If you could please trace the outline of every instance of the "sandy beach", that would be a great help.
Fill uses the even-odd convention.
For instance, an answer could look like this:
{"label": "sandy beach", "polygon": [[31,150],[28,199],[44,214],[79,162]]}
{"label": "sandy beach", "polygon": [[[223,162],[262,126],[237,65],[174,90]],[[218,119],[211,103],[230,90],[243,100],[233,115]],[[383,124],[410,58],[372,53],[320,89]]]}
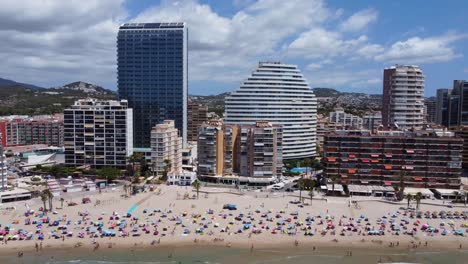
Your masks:
{"label": "sandy beach", "polygon": [[[466,232],[468,220],[460,217],[425,218],[424,213],[446,211],[447,215],[468,210],[465,208],[449,208],[422,204],[420,208],[422,214],[420,218],[402,209],[407,203],[396,205],[374,201],[360,201],[357,206],[349,205],[348,198],[330,198],[326,200],[314,200],[311,205],[300,206],[290,202],[298,199],[279,193],[250,193],[242,195],[226,193],[200,193],[199,199],[192,198],[195,194],[191,187],[159,186],[156,191],[143,193],[125,198],[123,189],[91,194],[75,194],[73,198],[66,198],[63,210],[58,199],[54,199],[54,211],[42,216],[38,209],[43,206],[39,199],[8,204],[17,210],[2,210],[0,216],[1,230],[9,229],[9,234],[4,235],[0,247],[2,254],[26,254],[60,250],[72,250],[77,252],[116,251],[121,249],[136,250],[152,248],[168,248],[194,246],[204,246],[253,250],[283,248],[316,250],[339,249],[346,254],[370,249],[391,251],[440,250],[466,250],[468,246],[466,234],[457,235],[453,232]],[[237,210],[222,209],[224,204],[236,204]],[[81,203],[82,197],[90,197],[91,203]],[[223,190],[204,188],[205,191],[216,192]],[[67,206],[67,202],[77,202],[77,206]],[[49,223],[41,222],[48,217]],[[130,211],[132,216],[125,217]],[[38,239],[42,233],[43,239]]]}

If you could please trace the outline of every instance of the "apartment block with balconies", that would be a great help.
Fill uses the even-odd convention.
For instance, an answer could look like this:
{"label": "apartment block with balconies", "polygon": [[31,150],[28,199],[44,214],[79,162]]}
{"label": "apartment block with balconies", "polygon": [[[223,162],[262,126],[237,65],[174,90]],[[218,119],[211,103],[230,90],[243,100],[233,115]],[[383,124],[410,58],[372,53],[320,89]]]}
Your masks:
{"label": "apartment block with balconies", "polygon": [[442,188],[459,189],[461,175],[463,139],[453,136],[453,132],[439,131],[418,131],[414,132],[400,131],[380,131],[373,135],[370,131],[338,131],[327,134],[325,137],[323,162],[325,167],[324,173],[327,178],[335,178],[344,184],[354,184],[396,186],[400,185],[400,177],[403,177],[405,186],[423,188]]}

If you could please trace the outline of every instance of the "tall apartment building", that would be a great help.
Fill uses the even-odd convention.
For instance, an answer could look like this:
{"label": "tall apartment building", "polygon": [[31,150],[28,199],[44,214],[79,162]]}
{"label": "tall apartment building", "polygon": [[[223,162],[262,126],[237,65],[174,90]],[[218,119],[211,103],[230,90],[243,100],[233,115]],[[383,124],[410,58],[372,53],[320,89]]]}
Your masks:
{"label": "tall apartment building", "polygon": [[345,112],[343,108],[338,108],[334,111],[329,113],[329,121],[345,127],[356,128],[361,128],[363,124],[363,120],[361,117],[350,114]]}
{"label": "tall apartment building", "polygon": [[424,100],[424,108],[425,122],[428,124],[435,124],[436,122],[436,105],[437,103],[435,98],[433,96],[432,98],[428,98]]}
{"label": "tall apartment building", "polygon": [[225,182],[236,182],[240,184],[264,185],[273,182],[282,175],[282,131],[281,127],[272,125],[271,123],[264,121],[260,121],[253,125],[225,125],[220,121],[208,121],[208,123],[202,125],[199,132],[198,149],[198,173],[199,177],[208,181]]}
{"label": "tall apartment building", "polygon": [[411,187],[460,189],[460,184],[463,139],[453,136],[452,132],[430,130],[414,132],[402,131],[378,131],[375,135],[368,131],[338,131],[330,133],[325,136],[323,163],[325,167],[324,172],[325,176],[329,178],[336,177],[341,183],[352,184],[379,185],[398,186],[400,182],[400,176],[403,176],[405,185]]}
{"label": "tall apartment building", "polygon": [[117,41],[117,57],[118,91],[120,98],[128,100],[129,107],[133,109],[134,117],[134,143],[136,147],[150,147],[150,135],[152,127],[166,120],[174,120],[176,126],[183,138],[184,143],[187,139],[187,106],[188,84],[188,51],[187,47],[188,33],[185,23],[130,23],[120,26]]}
{"label": "tall apartment building", "polygon": [[226,124],[246,125],[253,125],[258,121],[268,121],[275,125],[283,126],[283,159],[290,159],[312,157],[316,155],[316,144],[317,102],[316,98],[299,69],[294,65],[284,64],[280,62],[260,62],[256,70],[241,84],[240,88],[230,94],[225,100],[225,120]]}
{"label": "tall apartment building", "polygon": [[448,128],[455,128],[459,126],[463,126],[468,125],[468,81],[460,80],[454,80],[453,87],[448,95],[447,103],[448,105],[448,112],[447,116],[448,122]]}
{"label": "tall apartment building", "polygon": [[6,116],[0,118],[0,132],[3,136],[1,142],[4,147],[21,146],[39,144],[45,144],[50,146],[63,147],[63,117],[60,115],[55,115],[53,116]]}
{"label": "tall apartment building", "polygon": [[198,134],[198,130],[201,125],[208,120],[208,106],[203,105],[201,104],[197,104],[190,101],[188,103],[188,111],[187,115],[188,123],[187,140],[190,142],[196,142],[197,140]]}
{"label": "tall apartment building", "polygon": [[158,176],[162,176],[167,166],[171,166],[167,173],[178,173],[182,172],[182,139],[179,135],[179,131],[175,126],[175,122],[172,120],[166,120],[161,124],[159,124],[154,127],[151,132],[151,156],[153,172]]}
{"label": "tall apartment building", "polygon": [[451,92],[451,89],[447,89],[443,88],[441,89],[437,89],[436,96],[436,123],[444,126],[447,127],[449,126],[448,123],[449,99],[449,96]]}
{"label": "tall apartment building", "polygon": [[197,166],[198,175],[209,178],[214,177],[220,177],[225,174],[229,175],[233,173],[234,145],[237,132],[237,127],[235,126],[224,125],[221,120],[211,120],[201,125],[199,129],[199,133],[197,145],[197,150],[198,168]]}
{"label": "tall apartment building", "polygon": [[424,86],[425,78],[421,69],[417,66],[409,66],[397,65],[384,70],[383,83],[383,100],[382,121],[384,128],[389,128],[395,126],[403,130],[407,130],[412,128],[421,129],[424,123]]}
{"label": "tall apartment building", "polygon": [[133,153],[133,119],[132,109],[128,108],[128,104],[126,100],[116,101],[108,101],[92,99],[77,100],[74,105],[69,108],[64,110],[64,131],[65,161],[66,165],[73,166],[87,166],[98,167],[109,166],[125,168],[127,157]]}

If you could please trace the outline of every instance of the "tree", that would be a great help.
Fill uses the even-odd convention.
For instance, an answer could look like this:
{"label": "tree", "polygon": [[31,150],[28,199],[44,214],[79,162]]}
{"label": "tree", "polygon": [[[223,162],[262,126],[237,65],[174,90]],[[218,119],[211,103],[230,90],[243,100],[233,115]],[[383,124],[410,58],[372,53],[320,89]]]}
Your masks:
{"label": "tree", "polygon": [[396,195],[396,198],[400,201],[404,199],[404,191],[405,187],[404,180],[405,174],[402,170],[399,175],[400,181],[399,186],[396,186],[394,187]]}
{"label": "tree", "polygon": [[111,167],[105,167],[103,168],[98,170],[97,173],[98,177],[102,179],[106,179],[107,183],[111,182],[116,179],[120,177],[121,177],[122,173],[119,169]]}
{"label": "tree", "polygon": [[421,200],[423,197],[422,193],[420,192],[419,192],[414,196],[414,200],[416,201],[416,209],[419,210]]}
{"label": "tree", "polygon": [[303,191],[305,186],[304,179],[302,178],[298,181],[299,195],[299,201],[302,201],[302,191]]}
{"label": "tree", "polygon": [[64,201],[65,201],[63,197],[60,198],[61,206],[62,210],[63,209],[63,205]]}
{"label": "tree", "polygon": [[337,182],[337,178],[334,174],[331,178],[332,184],[332,190],[333,194],[335,190],[335,185]]}
{"label": "tree", "polygon": [[311,206],[312,204],[312,203],[314,195],[314,188],[313,188],[309,190],[309,196],[311,200]]}
{"label": "tree", "polygon": [[47,210],[46,203],[48,199],[48,197],[46,193],[44,192],[43,191],[40,195],[41,201],[42,199],[43,205],[44,213],[47,213]]}
{"label": "tree", "polygon": [[168,176],[168,174],[170,171],[172,167],[171,161],[169,159],[165,159],[164,162],[164,172],[163,170],[162,180],[166,181]]}
{"label": "tree", "polygon": [[192,185],[195,189],[197,194],[197,200],[199,197],[199,191],[201,187],[201,183],[197,178],[192,184]]}
{"label": "tree", "polygon": [[454,203],[455,201],[455,203],[459,202],[460,198],[460,194],[461,196],[460,192],[456,191],[453,192],[453,193],[455,197]]}
{"label": "tree", "polygon": [[411,207],[410,206],[411,199],[412,201],[413,199],[413,195],[409,194],[406,195],[407,203],[407,208]]}
{"label": "tree", "polygon": [[49,203],[49,211],[52,211],[53,209],[53,205],[52,203],[54,195],[53,194],[50,190],[51,189],[47,189],[44,191]]}

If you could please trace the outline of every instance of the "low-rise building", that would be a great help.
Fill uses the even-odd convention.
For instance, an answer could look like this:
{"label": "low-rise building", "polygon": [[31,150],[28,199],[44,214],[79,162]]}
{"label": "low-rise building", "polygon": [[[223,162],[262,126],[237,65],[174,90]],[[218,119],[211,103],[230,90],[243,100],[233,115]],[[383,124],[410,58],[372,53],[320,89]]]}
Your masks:
{"label": "low-rise building", "polygon": [[1,144],[5,147],[23,146],[39,144],[44,144],[50,146],[62,147],[64,140],[64,134],[63,115],[56,115],[28,116],[20,116],[15,115],[9,116],[0,117],[0,134],[3,134]]}
{"label": "low-rise building", "polygon": [[345,112],[343,108],[337,108],[334,112],[330,112],[329,117],[329,121],[342,126],[352,128],[356,128],[358,129],[362,127],[363,121],[361,117],[350,114]]}

